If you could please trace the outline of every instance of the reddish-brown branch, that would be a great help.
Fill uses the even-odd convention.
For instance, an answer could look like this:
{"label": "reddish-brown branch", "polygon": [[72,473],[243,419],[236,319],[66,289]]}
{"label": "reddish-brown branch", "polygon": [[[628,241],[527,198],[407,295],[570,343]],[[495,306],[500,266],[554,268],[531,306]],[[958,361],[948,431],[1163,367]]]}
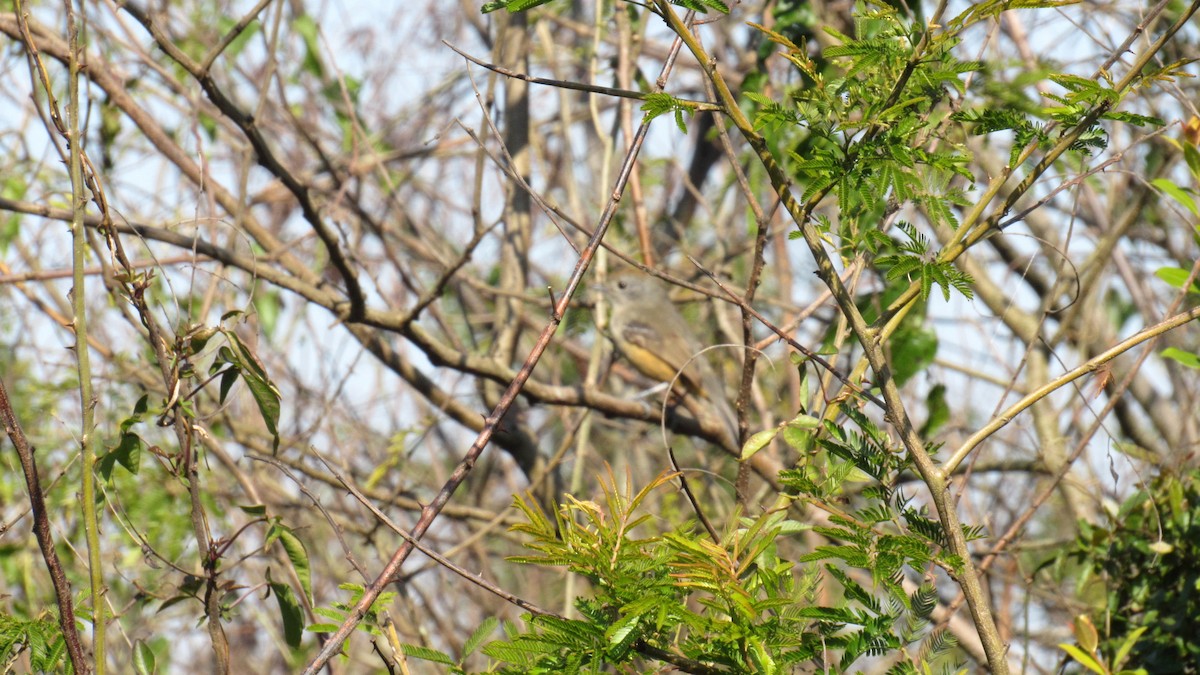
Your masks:
{"label": "reddish-brown branch", "polygon": [[0,420],[17,453],[25,478],[33,516],[33,530],[53,584],[59,617],[59,623],[74,672],[83,675],[92,671],[84,655],[82,644],[77,631],[70,584],[55,550],[33,449],[29,445],[10,403],[4,383],[0,380]]}
{"label": "reddish-brown branch", "polygon": [[[415,548],[411,542],[423,536],[457,489],[469,474],[499,428],[500,423],[522,390],[559,327],[574,293],[579,286],[615,214],[622,195],[649,129],[649,121],[644,121],[633,139],[610,198],[593,234],[580,256],[564,291],[560,294],[551,316],[521,368],[502,394],[496,407],[485,420],[483,429],[431,503],[426,506],[411,531],[411,538],[399,547],[373,583],[369,585],[337,630],[305,669],[305,674],[314,675],[322,670],[330,660],[340,652],[345,641],[366,615],[367,611],[383,591],[398,575],[401,567]],[[659,76],[660,87],[672,69],[683,42],[677,38]]]}

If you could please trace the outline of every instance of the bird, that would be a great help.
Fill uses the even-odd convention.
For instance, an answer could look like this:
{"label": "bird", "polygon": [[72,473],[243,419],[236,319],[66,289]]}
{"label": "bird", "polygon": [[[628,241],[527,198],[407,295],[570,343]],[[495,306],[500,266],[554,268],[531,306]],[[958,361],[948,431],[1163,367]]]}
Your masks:
{"label": "bird", "polygon": [[609,335],[621,355],[642,375],[659,382],[674,383],[676,394],[688,394],[708,402],[735,443],[738,437],[736,417],[726,397],[723,384],[702,353],[703,349],[694,331],[671,301],[663,284],[649,277],[630,274],[619,275],[600,286],[600,291],[613,307],[609,323]]}

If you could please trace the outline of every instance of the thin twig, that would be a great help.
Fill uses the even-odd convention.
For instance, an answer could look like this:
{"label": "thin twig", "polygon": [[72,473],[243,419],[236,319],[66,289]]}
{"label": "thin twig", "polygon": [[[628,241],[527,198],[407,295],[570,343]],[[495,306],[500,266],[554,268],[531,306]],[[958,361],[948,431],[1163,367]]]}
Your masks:
{"label": "thin twig", "polygon": [[254,119],[240,109],[218,85],[211,75],[179,48],[164,32],[148,11],[129,2],[123,6],[150,34],[161,49],[192,76],[199,83],[211,102],[226,116],[235,123],[253,147],[258,163],[278,179],[296,199],[306,220],[325,246],[330,262],[339,273],[346,288],[347,305],[338,311],[339,318],[346,321],[360,321],[366,309],[365,294],[349,259],[343,250],[337,233],[328,226],[320,214],[310,188],[296,177],[274,153]]}
{"label": "thin twig", "polygon": [[[649,129],[649,122],[644,120],[620,171],[610,199],[597,225],[595,233],[584,249],[566,286],[546,325],[521,368],[502,394],[497,405],[484,421],[484,427],[437,495],[423,510],[411,533],[414,540],[422,537],[461,483],[465,480],[496,432],[504,416],[515,401],[553,337],[566,313],[570,300],[580,284],[615,214],[623,191]],[[407,540],[394,553],[374,582],[370,584],[331,638],[304,670],[308,675],[316,675],[341,649],[343,644],[387,585],[397,576],[402,565],[415,548]],[[682,43],[678,37],[673,44],[671,56],[663,66],[659,81],[663,81],[672,69]]]}
{"label": "thin twig", "polygon": [[714,543],[718,544],[721,542],[721,538],[704,511],[687,481],[685,474],[679,465],[672,448],[668,447],[668,456],[673,470],[677,473],[681,488],[688,500],[698,518]]}
{"label": "thin twig", "polygon": [[[567,80],[550,79],[531,76],[494,64],[482,60],[469,54],[444,39],[443,44],[464,58],[484,68],[513,79],[536,84],[551,86],[563,89],[573,90],[610,96],[644,101],[650,99],[651,93],[595,85]],[[721,111],[722,107],[715,103],[676,98],[677,103],[693,112],[710,111]]]}

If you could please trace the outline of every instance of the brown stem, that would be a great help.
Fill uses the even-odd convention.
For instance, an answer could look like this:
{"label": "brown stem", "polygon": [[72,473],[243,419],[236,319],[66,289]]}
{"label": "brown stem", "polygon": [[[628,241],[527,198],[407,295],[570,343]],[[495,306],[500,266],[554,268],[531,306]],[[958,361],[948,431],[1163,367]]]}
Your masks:
{"label": "brown stem", "polygon": [[[0,420],[17,453],[25,478],[33,516],[33,530],[53,584],[59,617],[59,623],[74,672],[83,675],[92,671],[84,655],[82,644],[78,635],[70,585],[55,549],[33,449],[29,444],[15,415],[2,380],[0,380]],[[101,608],[95,608],[97,613],[103,612]]]}

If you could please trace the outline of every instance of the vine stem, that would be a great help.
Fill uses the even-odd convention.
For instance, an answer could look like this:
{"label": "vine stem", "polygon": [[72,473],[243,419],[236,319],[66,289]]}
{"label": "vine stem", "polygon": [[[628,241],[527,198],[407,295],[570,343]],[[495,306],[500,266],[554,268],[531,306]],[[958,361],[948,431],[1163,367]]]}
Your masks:
{"label": "vine stem", "polygon": [[72,222],[73,288],[71,294],[75,338],[75,352],[79,382],[81,414],[81,507],[87,544],[93,630],[92,647],[96,675],[103,675],[105,671],[105,631],[104,584],[95,493],[95,395],[92,387],[90,362],[87,336],[85,270],[87,247],[85,215],[88,198],[83,178],[82,133],[80,125],[80,35],[83,18],[74,11],[73,0],[65,0],[69,48],[69,74],[67,112],[70,178],[72,193]]}

